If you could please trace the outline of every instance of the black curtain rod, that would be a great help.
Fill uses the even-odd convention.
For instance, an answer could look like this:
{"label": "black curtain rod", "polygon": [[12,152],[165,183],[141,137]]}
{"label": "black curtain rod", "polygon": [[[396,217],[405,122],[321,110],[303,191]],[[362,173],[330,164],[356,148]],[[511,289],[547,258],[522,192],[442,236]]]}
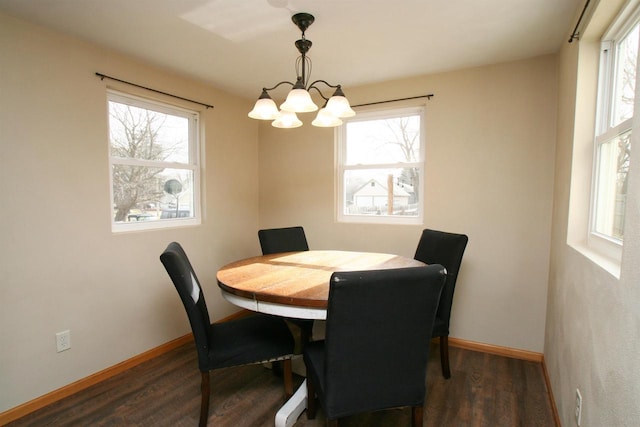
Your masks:
{"label": "black curtain rod", "polygon": [[214,106],[190,99],[178,96],[165,92],[154,89],[133,83],[123,80],[106,75],[96,72],[96,76],[99,76],[103,81],[105,78],[126,84],[140,88],[157,93],[168,96],[178,99],[194,103],[206,107],[205,109],[214,108]]}
{"label": "black curtain rod", "polygon": [[355,105],[351,106],[353,107],[357,107],[373,105],[385,103],[395,102],[400,101],[416,99],[422,98],[426,98],[429,100],[435,95],[433,94],[429,94],[425,95],[415,96],[413,97],[401,98],[389,100],[374,102]]}
{"label": "black curtain rod", "polygon": [[571,36],[568,41],[570,44],[575,39],[579,39],[580,35],[578,31],[578,29],[581,23],[588,6],[591,0],[587,0],[583,9],[581,13]]}

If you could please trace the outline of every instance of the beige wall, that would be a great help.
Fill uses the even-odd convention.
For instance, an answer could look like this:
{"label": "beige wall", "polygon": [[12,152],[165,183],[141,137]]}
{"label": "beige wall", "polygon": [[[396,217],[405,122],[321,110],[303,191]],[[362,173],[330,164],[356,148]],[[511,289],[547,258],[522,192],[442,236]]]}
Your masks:
{"label": "beige wall", "polygon": [[[235,98],[212,88],[0,14],[0,33],[2,44],[0,180],[6,201],[0,208],[3,241],[0,291],[2,344],[0,351],[0,412],[117,363],[188,332],[187,322],[157,256],[172,239],[184,243],[203,283],[214,283],[216,269],[227,261],[258,253],[256,230],[260,227],[304,224],[312,247],[385,251],[413,256],[422,226],[378,226],[334,223],[333,131],[306,126],[294,131],[276,130],[245,118],[251,101]],[[471,239],[462,269],[452,323],[452,336],[481,342],[541,352],[543,345],[555,132],[556,64],[553,55],[528,60],[347,90],[352,102],[359,103],[433,92],[436,96],[427,103],[427,161],[425,226],[466,233]],[[109,229],[108,190],[106,84],[93,75],[97,71],[214,104],[217,108],[201,112],[206,130],[204,153],[204,224],[198,227],[113,235]],[[220,299],[214,285],[204,288],[215,319],[235,310]],[[56,354],[53,335],[64,329],[71,329],[73,349]]]}
{"label": "beige wall", "polygon": [[348,98],[355,104],[434,93],[432,100],[426,101],[427,139],[425,194],[425,220],[423,226],[394,226],[339,224],[334,221],[334,154],[333,131],[309,126],[313,114],[300,114],[305,126],[290,130],[274,129],[266,122],[260,126],[260,227],[275,227],[299,224],[305,227],[310,246],[319,249],[336,248],[340,249],[381,251],[413,256],[422,227],[467,233],[470,238],[457,287],[451,330],[452,337],[537,352],[543,352],[551,222],[557,91],[557,67],[555,55],[521,61],[355,88],[345,88]]}
{"label": "beige wall", "polygon": [[[574,417],[576,389],[580,389],[583,399],[582,427],[616,426],[637,426],[640,419],[640,309],[640,183],[639,151],[635,149],[640,145],[640,117],[636,117],[633,136],[625,230],[625,238],[620,280],[593,262],[580,244],[586,235],[590,181],[594,111],[594,96],[597,73],[598,40],[622,1],[610,0],[599,4],[594,18],[581,41],[563,45],[559,56],[560,70],[558,136],[551,256],[545,349],[545,359],[563,427],[576,425]],[[636,95],[636,111],[640,110],[640,96]],[[609,15],[603,25],[603,14]]]}
{"label": "beige wall", "polygon": [[[333,131],[309,126],[286,132],[245,118],[251,102],[231,96],[213,88],[0,14],[0,189],[4,202],[0,204],[0,413],[189,332],[188,323],[157,256],[170,240],[182,241],[200,276],[214,319],[235,311],[220,299],[214,284],[216,268],[229,261],[258,253],[257,228],[299,224],[305,226],[312,247],[386,251],[412,256],[422,226],[347,225],[334,223]],[[566,244],[573,150],[578,45],[564,45],[560,56],[550,56],[345,90],[354,104],[434,92],[435,97],[427,103],[427,162],[425,227],[464,232],[471,236],[457,290],[451,334],[459,338],[544,353],[563,425],[571,427],[576,386],[584,396],[583,426],[630,425],[640,418],[639,330],[640,236],[640,170],[632,159],[627,235],[621,280],[616,280]],[[105,85],[93,74],[98,71],[216,105],[201,115],[206,129],[204,153],[204,224],[198,227],[113,235],[109,228]],[[70,328],[73,348],[60,354],[55,352],[54,333]]]}
{"label": "beige wall", "polygon": [[[246,117],[247,102],[201,84],[137,62],[0,14],[0,192],[3,200],[0,204],[0,412],[118,363],[189,332],[188,321],[158,257],[171,240],[182,242],[205,286],[205,294],[214,319],[236,310],[221,299],[215,283],[215,271],[226,262],[257,253],[258,200],[257,177],[257,126]],[[106,82],[93,75],[96,71],[215,105],[213,110],[201,111],[206,133],[204,141],[204,223],[198,227],[113,235],[110,230],[106,95]],[[56,354],[55,333],[70,328],[72,349]]]}

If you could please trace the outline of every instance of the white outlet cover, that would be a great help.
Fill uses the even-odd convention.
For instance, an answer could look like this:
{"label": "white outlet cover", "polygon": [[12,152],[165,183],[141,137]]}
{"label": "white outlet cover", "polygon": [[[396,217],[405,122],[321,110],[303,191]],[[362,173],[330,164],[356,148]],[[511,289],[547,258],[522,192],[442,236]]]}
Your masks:
{"label": "white outlet cover", "polygon": [[61,352],[70,349],[71,345],[70,336],[70,330],[60,332],[56,333],[56,344],[57,352]]}

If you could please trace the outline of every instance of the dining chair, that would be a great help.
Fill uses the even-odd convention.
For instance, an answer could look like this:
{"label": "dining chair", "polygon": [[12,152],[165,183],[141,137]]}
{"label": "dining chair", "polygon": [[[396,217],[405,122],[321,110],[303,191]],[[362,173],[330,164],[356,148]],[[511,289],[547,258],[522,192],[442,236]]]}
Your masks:
{"label": "dining chair", "polygon": [[445,232],[428,229],[424,229],[418,244],[414,258],[427,264],[442,264],[447,270],[447,279],[441,297],[434,325],[432,337],[439,337],[441,365],[443,376],[448,379],[451,375],[450,371],[448,346],[449,326],[455,287],[463,256],[468,240],[468,235]]}
{"label": "dining chair", "polygon": [[[262,229],[258,231],[258,235],[263,255],[268,255],[278,253],[304,251],[308,251],[309,248],[303,226],[293,226],[293,227]],[[299,319],[288,319],[290,323],[296,325],[300,330],[302,346],[311,339],[313,331],[313,320]]]}
{"label": "dining chair", "polygon": [[308,251],[309,248],[303,226],[296,226],[292,227],[265,229],[259,230],[258,235],[263,255],[286,252],[299,251]]}
{"label": "dining chair", "polygon": [[440,265],[383,270],[338,272],[332,273],[329,290],[325,340],[309,342],[302,353],[307,371],[307,415],[310,420],[315,418],[318,399],[330,426],[337,426],[339,418],[359,413],[408,406],[412,407],[412,426],[422,426],[423,408],[426,396],[426,377],[429,348],[423,343],[430,338],[438,303],[445,279],[444,267]]}
{"label": "dining chair", "polygon": [[293,383],[291,361],[294,351],[294,340],[286,323],[280,318],[262,314],[257,314],[230,321],[211,324],[207,307],[199,282],[187,256],[180,244],[172,241],[167,247],[160,258],[178,293],[186,311],[194,337],[198,358],[198,366],[201,373],[201,408],[199,425],[202,427],[207,425],[210,395],[210,371],[218,369],[244,365],[283,360],[285,396],[290,397],[293,391]]}

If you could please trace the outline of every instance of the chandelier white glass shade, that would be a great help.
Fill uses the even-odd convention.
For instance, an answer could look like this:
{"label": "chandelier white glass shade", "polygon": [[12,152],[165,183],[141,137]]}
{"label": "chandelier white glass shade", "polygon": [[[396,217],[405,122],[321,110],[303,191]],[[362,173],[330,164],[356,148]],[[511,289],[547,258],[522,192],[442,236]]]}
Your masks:
{"label": "chandelier white glass shade", "polygon": [[347,99],[342,91],[340,87],[338,87],[334,94],[327,102],[326,109],[330,111],[334,115],[341,118],[352,117],[356,114],[351,107]]}
{"label": "chandelier white glass shade", "polygon": [[[302,38],[294,43],[301,55],[296,62],[296,70],[297,76],[295,84],[287,81],[283,81],[270,88],[263,88],[262,92],[254,107],[247,115],[251,118],[261,120],[272,120],[272,126],[280,128],[293,128],[301,126],[302,122],[298,119],[295,113],[304,113],[317,111],[318,107],[314,102],[310,93],[311,89],[315,89],[325,102],[324,106],[318,112],[316,118],[312,121],[312,125],[320,127],[334,127],[342,124],[341,118],[351,117],[355,114],[343,92],[340,85],[333,85],[323,80],[317,80],[307,84],[311,73],[307,74],[307,69],[311,69],[311,61],[306,55],[313,42],[305,38],[305,31],[316,19],[308,13],[298,13],[292,16],[292,20],[302,32]],[[284,103],[280,104],[280,111],[268,92],[284,84],[293,86]],[[321,84],[336,90],[329,99],[323,94],[318,86]]]}
{"label": "chandelier white glass shade", "polygon": [[318,106],[314,103],[308,91],[302,88],[298,89],[292,89],[287,96],[286,101],[279,106],[282,111],[297,112],[312,112],[318,110]]}
{"label": "chandelier white glass shade", "polygon": [[262,94],[256,103],[252,111],[248,115],[250,118],[262,120],[273,120],[277,119],[280,114],[278,109],[275,103],[264,89]]}
{"label": "chandelier white glass shade", "polygon": [[342,120],[333,114],[325,108],[322,108],[318,113],[316,117],[312,122],[312,126],[323,127],[334,127],[338,126],[342,124]]}
{"label": "chandelier white glass shade", "polygon": [[286,111],[282,111],[276,119],[272,122],[272,126],[279,128],[294,128],[302,126],[303,123],[298,118],[295,112]]}

